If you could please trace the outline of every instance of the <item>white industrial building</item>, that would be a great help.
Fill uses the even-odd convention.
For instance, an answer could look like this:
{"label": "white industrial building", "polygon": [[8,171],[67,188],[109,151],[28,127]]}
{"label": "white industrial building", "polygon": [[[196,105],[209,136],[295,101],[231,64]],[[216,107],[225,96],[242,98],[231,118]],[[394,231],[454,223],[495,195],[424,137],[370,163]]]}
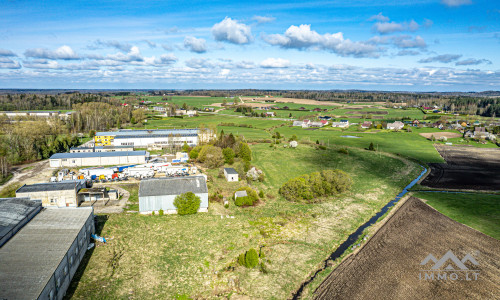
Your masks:
{"label": "white industrial building", "polygon": [[73,180],[67,181],[45,183],[40,183],[29,185],[24,185],[16,190],[16,198],[25,198],[41,200],[44,207],[77,207],[79,203],[77,196],[79,190],[86,187],[85,180]]}
{"label": "white industrial building", "polygon": [[208,142],[211,138],[215,138],[215,134],[209,130],[191,129],[170,129],[166,130],[122,130],[110,132],[98,132],[94,139],[96,146],[131,146],[136,148],[140,147],[143,148],[154,145],[168,146],[177,145],[182,145],[186,143],[190,146],[195,146],[202,142]]}
{"label": "white industrial building", "polygon": [[70,148],[70,153],[95,152],[105,152],[126,151],[134,151],[134,147],[132,146],[97,146],[95,147],[74,147]]}
{"label": "white industrial building", "polygon": [[161,210],[162,210],[167,214],[177,213],[177,209],[173,203],[176,196],[184,193],[191,192],[200,197],[201,201],[199,212],[208,212],[208,190],[205,176],[191,176],[189,177],[157,178],[143,180],[141,181],[139,191],[139,212],[147,214]]}
{"label": "white industrial building", "polygon": [[224,174],[227,181],[230,182],[238,181],[238,175],[237,171],[233,168],[224,168]]}
{"label": "white industrial building", "polygon": [[89,245],[90,237],[94,232],[93,208],[63,208],[41,209],[41,202],[23,199],[0,199],[0,226],[0,239],[3,244],[0,248],[0,299],[63,299],[68,288]]}
{"label": "white industrial building", "polygon": [[121,165],[140,164],[146,163],[149,153],[145,151],[116,151],[114,152],[92,152],[70,153],[59,153],[55,154],[50,157],[50,167],[54,168],[67,167],[97,166]]}

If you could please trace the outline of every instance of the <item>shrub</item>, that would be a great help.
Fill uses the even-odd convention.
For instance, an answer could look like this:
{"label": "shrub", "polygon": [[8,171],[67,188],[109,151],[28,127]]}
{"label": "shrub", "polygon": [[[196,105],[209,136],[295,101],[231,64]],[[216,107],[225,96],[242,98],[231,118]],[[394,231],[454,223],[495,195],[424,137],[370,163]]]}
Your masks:
{"label": "shrub", "polygon": [[164,215],[164,213],[163,209],[160,209],[159,211],[159,215],[162,216]]}
{"label": "shrub", "polygon": [[350,176],[346,173],[340,170],[325,170],[320,173],[318,172],[311,173],[310,175],[303,175],[289,180],[279,189],[279,193],[289,201],[300,201],[311,202],[312,199],[327,195],[342,193],[349,190],[352,184]]}
{"label": "shrub", "polygon": [[250,148],[247,143],[241,142],[240,141],[238,152],[238,157],[239,157],[245,161],[251,161],[251,152]]}
{"label": "shrub", "polygon": [[319,145],[318,148],[318,149],[322,150],[326,150],[327,148],[327,147],[323,145]]}
{"label": "shrub", "polygon": [[259,198],[263,198],[264,196],[264,192],[261,190],[259,193]]}
{"label": "shrub", "polygon": [[152,211],[152,215],[154,216],[155,215],[155,211]]}
{"label": "shrub", "polygon": [[246,161],[245,159],[244,164],[244,172],[248,172],[251,166],[250,161]]}
{"label": "shrub", "polygon": [[319,140],[316,140],[316,144],[320,144]]}
{"label": "shrub", "polygon": [[224,148],[222,151],[224,157],[225,163],[232,165],[234,162],[235,153],[234,153],[233,149],[229,148]]}
{"label": "shrub", "polygon": [[252,206],[259,199],[257,194],[254,190],[249,187],[242,187],[237,190],[238,191],[246,191],[247,195],[248,196],[235,198],[236,191],[233,197],[235,201],[235,205],[240,206]]}
{"label": "shrub", "polygon": [[342,148],[338,150],[339,153],[344,154],[349,154],[348,150],[346,149],[348,148]]}
{"label": "shrub", "polygon": [[248,268],[253,268],[258,265],[259,261],[259,258],[257,252],[254,248],[252,248],[246,252],[245,257],[245,266]]}
{"label": "shrub", "polygon": [[374,145],[372,141],[369,146],[368,150],[373,151],[375,151]]}
{"label": "shrub", "polygon": [[198,211],[200,207],[201,201],[200,197],[196,196],[195,194],[191,192],[186,192],[188,193],[181,194],[175,197],[174,201],[174,205],[177,209],[178,214],[181,215],[194,214]]}
{"label": "shrub", "polygon": [[204,145],[201,149],[198,156],[198,160],[206,165],[206,167],[211,168],[215,168],[221,166],[224,162],[224,157],[222,153],[222,148],[211,145]]}
{"label": "shrub", "polygon": [[264,263],[266,262],[261,262],[260,267],[260,271],[265,274],[269,273],[269,270],[266,264]]}
{"label": "shrub", "polygon": [[190,151],[189,154],[190,159],[197,159],[199,155],[198,151],[195,149],[194,149]]}
{"label": "shrub", "polygon": [[243,253],[239,255],[238,258],[238,262],[241,266],[245,266],[246,265],[245,262],[245,253]]}

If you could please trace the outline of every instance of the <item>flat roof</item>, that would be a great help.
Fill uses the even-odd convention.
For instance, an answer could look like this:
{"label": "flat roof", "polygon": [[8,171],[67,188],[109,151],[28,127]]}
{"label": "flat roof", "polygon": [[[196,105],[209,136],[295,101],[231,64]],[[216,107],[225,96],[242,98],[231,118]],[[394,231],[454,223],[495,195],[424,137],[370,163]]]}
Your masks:
{"label": "flat roof", "polygon": [[97,132],[95,136],[123,136],[154,135],[166,135],[175,134],[173,135],[180,134],[198,134],[199,129],[172,129],[150,130],[121,130],[117,131]]}
{"label": "flat roof", "polygon": [[29,193],[33,192],[52,191],[71,190],[75,189],[75,188],[79,182],[78,180],[73,181],[73,180],[69,181],[54,182],[46,183],[38,183],[30,185],[24,185],[17,190],[16,193]]}
{"label": "flat roof", "polygon": [[146,155],[146,151],[142,150],[143,151],[126,151],[104,152],[88,152],[66,153],[57,153],[51,156],[50,159],[61,159],[82,158],[105,157],[131,156],[144,156]]}
{"label": "flat roof", "polygon": [[192,192],[196,194],[203,193],[208,193],[208,190],[205,177],[203,176],[191,176],[187,177],[159,178],[148,179],[140,181],[139,193],[139,197],[155,196],[170,195],[177,195],[188,192]]}
{"label": "flat roof", "polygon": [[225,170],[227,174],[236,174],[234,175],[238,174],[236,170],[233,168],[224,168],[224,170]]}
{"label": "flat roof", "polygon": [[6,299],[37,299],[83,227],[92,212],[92,207],[87,208],[61,208],[45,209],[40,212],[0,249],[0,297]]}
{"label": "flat roof", "polygon": [[8,235],[10,235],[12,230],[27,218],[31,217],[34,214],[36,214],[37,210],[41,209],[42,202],[28,199],[30,198],[0,198],[0,247],[9,238],[3,239]]}
{"label": "flat roof", "polygon": [[86,147],[71,147],[70,150],[77,150],[98,149],[124,149],[133,148],[133,146],[127,146],[119,145],[117,146],[104,146]]}

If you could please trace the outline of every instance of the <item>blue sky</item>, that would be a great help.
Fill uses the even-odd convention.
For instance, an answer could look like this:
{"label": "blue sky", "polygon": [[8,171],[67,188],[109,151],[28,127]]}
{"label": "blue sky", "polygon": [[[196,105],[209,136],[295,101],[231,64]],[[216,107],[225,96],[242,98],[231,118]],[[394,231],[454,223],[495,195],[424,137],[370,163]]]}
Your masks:
{"label": "blue sky", "polygon": [[324,89],[403,90],[412,91],[475,91],[500,89],[500,4],[496,1],[461,0],[409,1],[272,1],[126,1],[11,1],[0,2],[0,88],[100,88],[121,89],[132,88],[195,89],[199,88]]}

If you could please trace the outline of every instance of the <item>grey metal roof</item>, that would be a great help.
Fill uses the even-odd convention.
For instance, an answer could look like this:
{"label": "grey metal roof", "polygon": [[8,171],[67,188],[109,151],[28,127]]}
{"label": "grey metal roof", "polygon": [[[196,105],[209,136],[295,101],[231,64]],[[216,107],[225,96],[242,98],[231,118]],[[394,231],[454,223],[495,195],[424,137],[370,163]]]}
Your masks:
{"label": "grey metal roof", "polygon": [[192,176],[188,177],[160,178],[147,179],[141,181],[139,191],[139,197],[155,196],[170,195],[177,195],[188,192],[192,192],[196,194],[203,193],[208,193],[208,189],[206,183],[205,177],[201,176]]}
{"label": "grey metal roof", "polygon": [[40,183],[29,185],[24,185],[17,190],[16,193],[29,193],[36,192],[49,191],[70,190],[74,190],[77,185],[80,181],[69,181],[63,182],[65,181],[61,182],[41,183]]}
{"label": "grey metal roof", "polygon": [[0,297],[7,299],[37,299],[83,227],[94,209],[90,208],[64,208],[44,209],[40,212],[7,242],[0,250]]}
{"label": "grey metal roof", "polygon": [[130,156],[144,156],[146,155],[146,151],[142,150],[143,151],[126,151],[104,152],[88,152],[66,153],[57,153],[51,156],[50,159],[61,159],[82,158],[103,157],[107,157]]}
{"label": "grey metal roof", "polygon": [[238,174],[236,170],[233,168],[224,168],[225,172],[230,175],[232,174],[236,175]]}
{"label": "grey metal roof", "polygon": [[133,148],[133,146],[126,146],[118,145],[116,146],[104,146],[86,147],[71,147],[70,150],[80,150],[97,149],[118,149]]}
{"label": "grey metal roof", "polygon": [[247,193],[244,189],[243,191],[239,191],[235,192],[235,198],[244,197],[248,196],[247,195]]}
{"label": "grey metal roof", "polygon": [[96,136],[136,136],[143,135],[141,136],[147,135],[145,136],[152,135],[167,135],[174,134],[172,135],[181,134],[198,134],[199,129],[173,129],[151,130],[122,130],[116,131],[100,132],[96,133]]}
{"label": "grey metal roof", "polygon": [[161,134],[141,135],[123,135],[117,136],[113,139],[118,139],[137,138],[149,138],[168,137],[195,137],[199,135],[195,133],[181,134],[177,133],[175,134]]}
{"label": "grey metal roof", "polygon": [[8,235],[15,234],[12,230],[24,221],[25,223],[27,218],[31,217],[35,214],[40,210],[42,205],[41,201],[31,200],[28,198],[0,198],[0,247],[7,241],[9,237]]}

